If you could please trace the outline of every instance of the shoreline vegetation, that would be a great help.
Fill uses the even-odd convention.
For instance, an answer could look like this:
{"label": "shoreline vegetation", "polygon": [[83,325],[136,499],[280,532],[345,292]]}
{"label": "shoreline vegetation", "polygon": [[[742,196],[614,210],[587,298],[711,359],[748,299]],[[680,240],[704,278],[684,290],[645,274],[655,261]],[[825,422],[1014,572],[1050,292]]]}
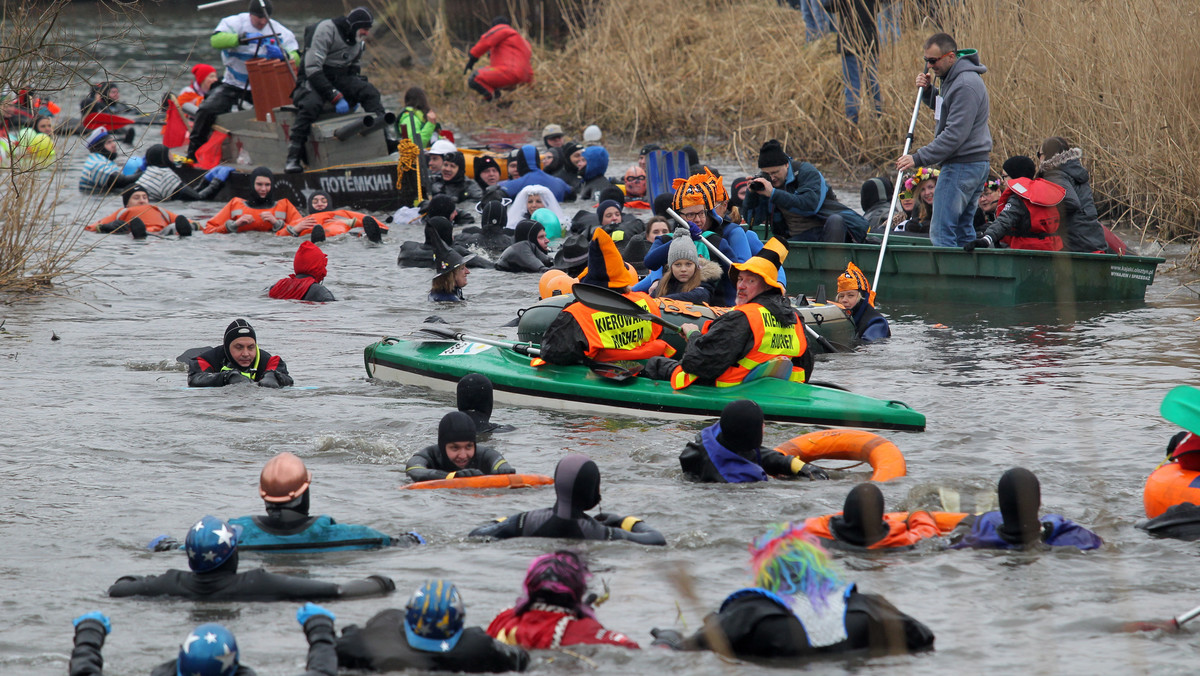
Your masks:
{"label": "shoreline vegetation", "polygon": [[[571,131],[597,123],[607,139],[636,148],[647,142],[693,143],[703,156],[722,154],[751,169],[761,142],[778,137],[791,155],[861,180],[877,175],[896,176],[891,162],[900,154],[912,110],[924,39],[940,30],[954,35],[961,48],[979,49],[989,92],[994,171],[1012,154],[1035,156],[1043,138],[1060,135],[1082,149],[1104,221],[1136,229],[1146,239],[1189,242],[1188,267],[1200,265],[1200,68],[1188,55],[1200,27],[1200,13],[1188,4],[1169,1],[1078,0],[901,0],[901,36],[884,35],[878,65],[883,112],[876,117],[866,105],[856,126],[844,116],[840,61],[833,34],[806,43],[801,13],[771,0],[558,0],[566,37],[553,46],[546,39],[545,3],[507,0],[513,23],[533,45],[534,83],[504,95],[505,108],[484,104],[466,86],[462,70],[470,44],[452,39],[443,2],[372,0],[399,44],[377,50],[382,87],[401,93],[412,84],[424,87],[440,116],[461,129],[537,130],[552,121]],[[931,110],[922,107],[913,148],[931,141],[934,125]],[[489,17],[479,16],[480,33]]]}

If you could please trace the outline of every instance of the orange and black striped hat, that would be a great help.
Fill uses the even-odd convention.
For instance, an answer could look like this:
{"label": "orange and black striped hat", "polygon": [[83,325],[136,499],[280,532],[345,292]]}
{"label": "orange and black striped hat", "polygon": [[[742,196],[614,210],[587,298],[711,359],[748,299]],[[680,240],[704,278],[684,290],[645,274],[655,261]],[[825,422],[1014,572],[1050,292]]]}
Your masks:
{"label": "orange and black striped hat", "polygon": [[581,283],[620,289],[638,284],[638,277],[635,271],[626,264],[608,232],[600,228],[597,228],[590,243],[588,251],[588,265],[578,278]]}
{"label": "orange and black striped hat", "polygon": [[672,186],[675,191],[675,195],[672,201],[672,207],[675,211],[679,212],[688,207],[702,205],[707,209],[712,209],[715,204],[721,200],[717,198],[718,189],[723,193],[723,184],[718,184],[719,179],[706,169],[704,173],[694,175],[686,179],[675,179]]}
{"label": "orange and black striped hat", "polygon": [[846,271],[839,276],[837,280],[837,289],[839,293],[844,291],[853,290],[860,291],[863,295],[867,297],[869,304],[873,305],[875,294],[871,291],[869,283],[865,275],[853,262],[849,262]]}
{"label": "orange and black striped hat", "polygon": [[788,246],[786,242],[776,237],[772,237],[763,247],[760,251],[744,263],[734,263],[729,273],[731,279],[736,286],[739,271],[750,272],[762,277],[767,284],[786,296],[786,289],[777,279],[779,271],[788,253]]}

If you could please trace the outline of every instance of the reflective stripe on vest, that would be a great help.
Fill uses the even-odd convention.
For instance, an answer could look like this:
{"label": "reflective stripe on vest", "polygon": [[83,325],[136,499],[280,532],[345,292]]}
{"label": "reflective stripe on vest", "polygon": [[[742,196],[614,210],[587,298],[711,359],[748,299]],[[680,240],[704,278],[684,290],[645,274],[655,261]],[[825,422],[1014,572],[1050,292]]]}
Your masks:
{"label": "reflective stripe on vest", "polygon": [[[799,323],[784,327],[768,309],[758,303],[749,303],[741,306],[734,307],[732,311],[742,312],[747,318],[754,338],[754,347],[733,366],[726,369],[715,381],[716,387],[725,387],[740,384],[751,370],[761,364],[778,357],[795,358],[806,352],[807,344],[804,335],[798,329]],[[671,383],[673,389],[683,389],[696,381],[697,377],[683,371],[682,367],[678,367],[672,372]],[[793,368],[789,380],[803,383],[805,374],[803,369]]]}
{"label": "reflective stripe on vest", "polygon": [[[238,371],[242,375],[253,380],[259,369],[259,364],[261,353],[256,344],[256,350],[255,359],[251,366],[252,371]],[[222,366],[221,371],[231,371],[236,370],[226,366]]]}
{"label": "reflective stripe on vest", "polygon": [[[604,361],[644,359],[661,354],[664,347],[660,344],[652,344],[661,334],[661,327],[648,321],[617,314],[595,311],[578,302],[568,306],[565,310],[574,316],[589,343],[585,354],[588,358]],[[661,316],[661,312],[652,298],[646,293],[632,292],[624,295],[654,315]]]}

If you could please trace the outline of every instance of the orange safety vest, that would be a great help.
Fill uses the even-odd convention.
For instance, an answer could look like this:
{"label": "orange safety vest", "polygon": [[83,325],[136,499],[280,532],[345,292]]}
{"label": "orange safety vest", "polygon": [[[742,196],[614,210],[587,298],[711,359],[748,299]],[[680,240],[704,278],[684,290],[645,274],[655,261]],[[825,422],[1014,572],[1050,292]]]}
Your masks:
{"label": "orange safety vest", "polygon": [[[672,356],[675,351],[666,342],[659,339],[662,330],[660,326],[651,322],[617,314],[596,311],[581,303],[575,302],[563,310],[573,315],[588,341],[588,348],[583,355],[593,360],[605,362],[648,359],[655,356]],[[631,292],[623,295],[654,315],[661,317],[661,312],[654,298],[643,292]]]}
{"label": "orange safety vest", "polygon": [[244,214],[250,214],[254,220],[250,223],[238,229],[238,232],[260,231],[273,232],[273,227],[262,217],[263,213],[271,212],[277,220],[283,221],[285,225],[290,225],[304,218],[287,198],[279,199],[273,206],[266,208],[252,208],[248,206],[243,198],[235,197],[215,216],[208,221],[204,230],[205,234],[222,233],[229,233],[228,224],[239,219]]}
{"label": "orange safety vest", "polygon": [[[716,387],[727,387],[740,384],[754,368],[772,359],[782,357],[795,358],[807,351],[807,343],[797,315],[797,323],[790,326],[783,326],[767,308],[757,303],[748,303],[730,309],[745,314],[752,330],[754,341],[753,348],[734,365],[726,369],[715,381]],[[684,371],[681,366],[677,366],[671,374],[671,388],[678,390],[687,387],[699,378]],[[803,369],[793,367],[789,380],[796,382],[805,382],[805,373]],[[704,333],[714,324],[710,322],[705,328]]]}
{"label": "orange safety vest", "polygon": [[94,232],[98,230],[98,226],[113,223],[119,221],[127,223],[135,218],[140,218],[143,222],[148,233],[158,233],[168,226],[173,224],[177,215],[156,205],[128,207],[115,212],[104,218],[85,226],[85,230]]}
{"label": "orange safety vest", "polygon": [[[921,540],[940,535],[941,531],[934,517],[926,510],[910,513],[886,513],[883,518],[890,531],[880,540],[868,546],[867,549],[881,549],[912,546]],[[842,513],[805,519],[805,530],[818,538],[835,539],[829,528],[829,522],[832,517]]]}
{"label": "orange safety vest", "polygon": [[1065,189],[1048,180],[1019,178],[1010,180],[1009,185],[1004,191],[997,206],[997,217],[1001,213],[1011,194],[1021,199],[1030,214],[1030,232],[1022,235],[1011,235],[1001,239],[1012,249],[1061,251],[1064,243],[1059,235],[1060,217],[1057,205],[1061,202],[1065,195]]}

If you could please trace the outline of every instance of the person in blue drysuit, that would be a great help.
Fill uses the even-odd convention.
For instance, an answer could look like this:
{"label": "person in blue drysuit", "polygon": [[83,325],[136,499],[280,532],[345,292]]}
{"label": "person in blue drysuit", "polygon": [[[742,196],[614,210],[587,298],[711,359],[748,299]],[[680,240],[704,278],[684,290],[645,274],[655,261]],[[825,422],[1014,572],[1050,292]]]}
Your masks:
{"label": "person in blue drysuit", "polygon": [[[152,669],[151,676],[256,676],[254,670],[241,663],[241,656],[235,636],[222,624],[206,623],[197,626],[191,630],[180,646],[177,658]],[[300,608],[296,616],[305,633],[309,645],[305,672],[301,676],[336,676],[338,667],[334,624],[335,616],[328,610],[310,602]],[[98,611],[92,611],[74,619],[74,645],[69,665],[69,676],[102,676],[104,664],[102,650],[107,635],[113,630],[110,618]]]}
{"label": "person in blue drysuit", "polygon": [[516,155],[517,178],[511,180],[501,181],[498,185],[503,189],[505,196],[514,197],[524,188],[529,185],[539,185],[548,188],[559,202],[574,200],[574,195],[566,182],[561,179],[546,173],[541,168],[539,154],[535,145],[525,144],[519,149]]}
{"label": "person in blue drysuit", "polygon": [[[227,523],[237,531],[239,549],[245,551],[273,551],[306,552],[372,549],[395,545],[423,544],[424,540],[418,533],[409,532],[396,538],[364,525],[338,523],[328,515],[310,516],[310,487],[312,475],[301,459],[289,452],[282,452],[267,462],[261,472],[259,493],[265,504],[267,514],[232,518]],[[151,543],[151,548],[158,552],[175,548],[178,542],[166,536],[161,536]]]}
{"label": "person in blue drysuit", "polygon": [[959,541],[952,545],[952,549],[974,548],[979,549],[1023,549],[1040,543],[1053,547],[1075,547],[1081,550],[1098,549],[1103,543],[1102,539],[1091,531],[1058,514],[1038,515],[1041,506],[1040,487],[1037,477],[1029,470],[1018,467],[1005,471],[998,484],[999,511],[991,511],[965,520],[970,520],[970,531]]}
{"label": "person in blue drysuit", "polygon": [[874,295],[864,274],[853,262],[849,262],[846,271],[838,277],[836,302],[844,307],[850,314],[851,320],[855,327],[855,339],[865,343],[891,337],[888,320],[873,305]]}

